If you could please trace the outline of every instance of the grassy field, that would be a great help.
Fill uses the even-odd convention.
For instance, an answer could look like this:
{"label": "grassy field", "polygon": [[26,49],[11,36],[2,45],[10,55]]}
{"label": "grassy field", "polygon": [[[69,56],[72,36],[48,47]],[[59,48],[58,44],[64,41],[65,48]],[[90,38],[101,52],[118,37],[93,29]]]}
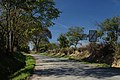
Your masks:
{"label": "grassy field", "polygon": [[26,64],[25,67],[16,72],[10,76],[10,79],[13,80],[25,80],[30,76],[33,71],[35,65],[35,61],[34,58],[28,55],[26,55],[26,62],[25,60]]}

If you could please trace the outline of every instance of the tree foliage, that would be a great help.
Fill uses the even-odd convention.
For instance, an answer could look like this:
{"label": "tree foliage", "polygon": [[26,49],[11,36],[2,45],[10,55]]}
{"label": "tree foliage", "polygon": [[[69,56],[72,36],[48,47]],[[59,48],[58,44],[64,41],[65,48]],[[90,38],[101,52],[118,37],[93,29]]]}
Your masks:
{"label": "tree foliage", "polygon": [[37,37],[38,35],[40,40],[42,34],[42,39],[47,40],[48,40],[48,37],[51,38],[51,35],[46,35],[51,32],[47,28],[53,25],[54,25],[53,20],[59,17],[60,12],[55,6],[55,4],[53,0],[0,0],[0,33],[0,44],[1,48],[0,49],[1,51],[3,47],[5,52],[6,50],[4,49],[7,49],[8,52],[13,52],[14,47],[18,47],[24,44],[28,45],[28,43],[31,39],[33,40],[37,33]]}
{"label": "tree foliage", "polygon": [[68,39],[70,43],[70,45],[74,45],[76,49],[78,43],[79,43],[80,40],[83,40],[84,36],[84,28],[82,27],[78,27],[74,26],[76,27],[70,27],[67,33],[66,34]]}
{"label": "tree foliage", "polygon": [[41,29],[35,29],[32,33],[31,40],[34,44],[34,49],[37,51],[39,51],[39,45],[45,44],[49,43],[49,40],[47,39],[52,38],[52,34],[51,33],[48,29],[49,28],[43,28]]}
{"label": "tree foliage", "polygon": [[64,48],[69,47],[69,42],[65,34],[60,34],[60,36],[58,38],[60,48]]}
{"label": "tree foliage", "polygon": [[106,19],[101,23],[98,24],[99,28],[98,32],[99,36],[97,37],[102,37],[103,39],[104,40],[110,42],[108,43],[112,43],[117,42],[120,31],[120,17],[118,16],[114,16],[116,17]]}

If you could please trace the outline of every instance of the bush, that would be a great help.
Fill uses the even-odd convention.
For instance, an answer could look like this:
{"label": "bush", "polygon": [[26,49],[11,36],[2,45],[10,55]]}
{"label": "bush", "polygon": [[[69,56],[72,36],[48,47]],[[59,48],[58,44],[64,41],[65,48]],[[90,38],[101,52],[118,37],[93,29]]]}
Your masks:
{"label": "bush", "polygon": [[19,51],[23,51],[24,52],[29,53],[30,50],[28,45],[22,44],[24,45],[20,45],[18,49]]}
{"label": "bush", "polygon": [[114,47],[110,44],[102,44],[91,43],[87,46],[87,50],[90,52],[91,55],[87,58],[83,60],[86,60],[90,62],[95,62],[102,63],[106,63],[111,65],[113,61],[113,59]]}
{"label": "bush", "polygon": [[68,51],[68,55],[72,54],[73,52],[74,54],[74,48],[69,48],[67,49]]}

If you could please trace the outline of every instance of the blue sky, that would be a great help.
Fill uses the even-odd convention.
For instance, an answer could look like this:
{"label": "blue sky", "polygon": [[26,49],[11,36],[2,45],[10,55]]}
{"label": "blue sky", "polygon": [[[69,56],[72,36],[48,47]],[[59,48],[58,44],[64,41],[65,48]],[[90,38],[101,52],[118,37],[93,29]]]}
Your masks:
{"label": "blue sky", "polygon": [[54,7],[56,7],[63,13],[61,13],[59,18],[54,21],[55,23],[55,25],[51,27],[50,28],[50,29],[52,33],[52,37],[53,35],[52,39],[49,40],[52,42],[57,42],[57,39],[60,34],[63,33],[67,32],[68,28],[72,26],[81,26],[85,28],[85,33],[88,33],[90,29],[95,29],[97,28],[95,24],[97,23],[95,22],[100,22],[107,18],[110,18],[114,16],[119,16],[120,14],[120,0],[55,0],[56,6]]}

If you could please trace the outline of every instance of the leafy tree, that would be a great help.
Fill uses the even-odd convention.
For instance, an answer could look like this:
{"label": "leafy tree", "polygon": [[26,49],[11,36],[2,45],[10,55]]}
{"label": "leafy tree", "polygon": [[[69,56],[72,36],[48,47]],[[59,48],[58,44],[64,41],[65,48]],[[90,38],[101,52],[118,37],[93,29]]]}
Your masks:
{"label": "leafy tree", "polygon": [[0,8],[1,12],[0,17],[0,26],[2,34],[4,34],[4,38],[0,38],[3,40],[1,41],[5,41],[4,47],[5,45],[7,49],[9,52],[12,52],[13,48],[16,47],[20,46],[20,45],[25,43],[25,44],[29,42],[31,38],[32,34],[30,33],[34,33],[34,29],[40,29],[40,31],[42,27],[48,27],[54,25],[53,21],[52,20],[57,18],[59,15],[60,11],[54,6],[55,4],[53,0],[0,0]]}
{"label": "leafy tree", "polygon": [[64,48],[69,47],[69,42],[66,36],[67,35],[61,34],[60,35],[58,38],[60,48]]}
{"label": "leafy tree", "polygon": [[38,51],[39,51],[39,45],[42,44],[40,45],[45,44],[49,43],[49,40],[47,39],[52,38],[52,34],[51,33],[48,29],[49,28],[42,28],[44,29],[39,30],[41,29],[35,29],[32,34],[31,40],[34,44],[35,50]]}
{"label": "leafy tree", "polygon": [[84,30],[83,32],[84,28],[82,27],[75,27],[77,26],[69,28],[68,32],[66,34],[70,43],[70,45],[74,45],[75,49],[76,48],[78,43],[79,43],[80,40],[83,40],[84,36]]}
{"label": "leafy tree", "polygon": [[102,56],[104,56],[109,53],[109,55],[112,55],[112,59],[114,56],[114,60],[117,60],[118,59],[119,53],[120,52],[119,49],[119,44],[118,40],[120,33],[120,17],[118,16],[114,16],[116,17],[106,19],[101,23],[98,24],[99,28],[98,30],[101,31],[102,34],[98,37],[101,37],[105,42],[103,50],[105,47],[105,50],[107,51],[101,50],[105,52],[103,53],[107,53]]}
{"label": "leafy tree", "polygon": [[120,17],[116,16],[112,18],[105,19],[102,23],[98,24],[99,28],[99,33],[100,31],[99,35],[100,33],[99,37],[100,37],[104,38],[102,39],[109,42],[110,43],[112,43],[117,42],[120,31]]}

